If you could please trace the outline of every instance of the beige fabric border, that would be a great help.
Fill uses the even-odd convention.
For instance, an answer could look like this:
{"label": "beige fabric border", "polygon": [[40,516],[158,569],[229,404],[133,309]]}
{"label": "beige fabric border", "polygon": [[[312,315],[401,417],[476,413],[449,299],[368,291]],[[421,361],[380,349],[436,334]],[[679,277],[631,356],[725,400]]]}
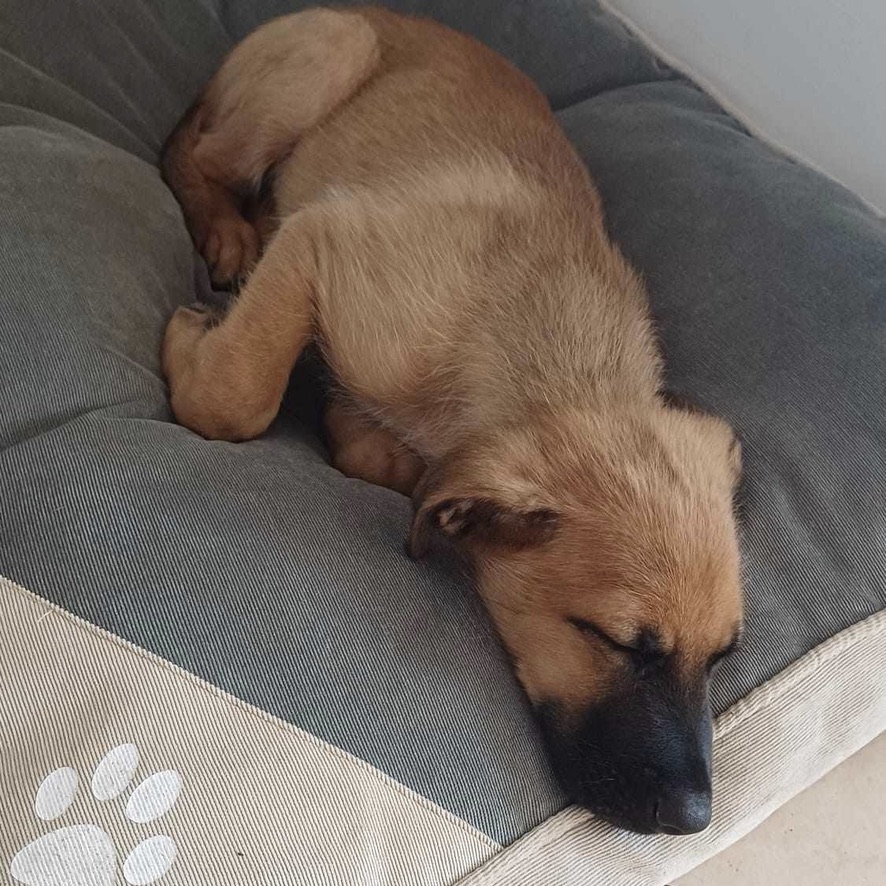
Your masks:
{"label": "beige fabric border", "polygon": [[[719,717],[715,729],[715,818],[707,832],[686,838],[644,837],[616,830],[572,807],[556,815],[505,851],[471,826],[357,758],[239,700],[159,658],[81,620],[0,577],[0,878],[7,877],[14,854],[45,834],[86,823],[108,835],[105,851],[93,840],[94,857],[82,864],[107,864],[107,877],[83,882],[123,885],[124,862],[133,850],[169,851],[159,836],[174,841],[178,853],[157,886],[246,886],[263,884],[432,886],[458,882],[463,886],[662,886],[738,839],[790,798],[886,728],[886,612],[873,616],[823,643]],[[117,799],[99,802],[91,795],[90,779],[106,751],[129,744],[137,745],[140,759],[134,777]],[[126,812],[144,784],[155,772],[177,772],[182,792],[169,811],[144,825],[130,819]],[[46,823],[35,815],[35,793],[45,774],[69,766],[79,775],[79,790],[73,804],[57,819]]]}
{"label": "beige fabric border", "polygon": [[769,814],[886,729],[886,614],[885,610],[827,640],[728,710],[716,721],[714,742],[715,804],[713,824],[701,834],[684,837],[645,837],[613,829],[573,806],[556,815],[461,881],[460,886],[662,886],[705,861],[762,822]]}
{"label": "beige fabric border", "polygon": [[[95,886],[155,882],[160,886],[268,886],[272,884],[315,886],[435,886],[453,882],[501,848],[470,825],[361,760],[222,691],[170,663],[85,622],[0,577],[0,882],[42,886],[61,883]],[[57,774],[45,783],[35,804],[38,788],[51,771]],[[97,798],[92,791],[93,777],[100,783]]]}

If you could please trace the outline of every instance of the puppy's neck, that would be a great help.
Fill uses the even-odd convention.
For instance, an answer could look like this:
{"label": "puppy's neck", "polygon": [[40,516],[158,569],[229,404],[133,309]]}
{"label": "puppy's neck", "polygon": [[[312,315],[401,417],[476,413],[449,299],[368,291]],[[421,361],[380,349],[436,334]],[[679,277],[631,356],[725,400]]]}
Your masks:
{"label": "puppy's neck", "polygon": [[552,479],[574,470],[579,470],[591,460],[615,458],[623,461],[642,460],[661,433],[659,414],[665,407],[653,394],[641,403],[624,401],[614,398],[602,398],[588,406],[529,406],[521,414],[508,420],[475,427],[454,443],[442,460],[455,468],[458,473],[468,473],[492,487],[505,486],[550,487]]}

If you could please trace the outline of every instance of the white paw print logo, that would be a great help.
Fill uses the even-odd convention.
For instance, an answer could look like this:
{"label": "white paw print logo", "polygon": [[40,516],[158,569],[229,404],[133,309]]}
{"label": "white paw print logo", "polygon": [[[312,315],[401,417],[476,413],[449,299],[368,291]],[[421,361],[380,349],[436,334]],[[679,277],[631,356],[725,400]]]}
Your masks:
{"label": "white paw print logo", "polygon": [[[13,857],[9,871],[13,879],[28,886],[111,886],[115,881],[117,854],[112,838],[97,825],[80,823],[58,829],[42,836],[26,846]],[[124,811],[126,818],[135,823],[144,824],[158,820],[174,806],[181,790],[181,778],[177,772],[167,769],[148,776],[130,793]],[[178,850],[171,837],[161,834],[141,841],[129,854],[123,863],[122,874],[130,886],[147,886],[168,873]],[[91,793],[98,801],[107,801],[117,798],[130,786],[139,762],[138,748],[133,744],[124,744],[110,750],[97,765],[91,781]],[[50,772],[39,785],[34,804],[35,814],[42,820],[53,821],[64,815],[75,799],[79,780],[75,769],[64,767]]]}

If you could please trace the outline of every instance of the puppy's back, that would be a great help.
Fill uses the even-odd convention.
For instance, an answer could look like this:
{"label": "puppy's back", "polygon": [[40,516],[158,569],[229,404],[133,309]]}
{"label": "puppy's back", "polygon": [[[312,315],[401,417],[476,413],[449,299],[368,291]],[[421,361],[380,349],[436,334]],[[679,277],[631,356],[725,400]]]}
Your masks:
{"label": "puppy's back", "polygon": [[284,214],[320,196],[330,184],[340,188],[413,178],[416,172],[431,167],[460,167],[481,157],[497,154],[522,176],[544,182],[545,187],[567,199],[590,200],[592,211],[600,213],[598,197],[582,164],[556,122],[546,100],[531,80],[494,52],[473,39],[430,20],[397,15],[376,7],[351,12],[366,19],[379,37],[381,60],[373,76],[356,94],[315,129],[303,135],[289,160],[281,166],[276,187],[279,208]]}

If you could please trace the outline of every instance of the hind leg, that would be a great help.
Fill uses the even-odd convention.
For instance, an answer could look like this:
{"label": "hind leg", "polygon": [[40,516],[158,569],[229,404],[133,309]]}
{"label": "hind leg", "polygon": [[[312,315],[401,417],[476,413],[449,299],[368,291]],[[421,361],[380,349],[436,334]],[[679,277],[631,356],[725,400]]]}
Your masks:
{"label": "hind leg", "polygon": [[389,432],[367,421],[348,408],[341,400],[335,399],[328,406],[325,416],[325,427],[332,456],[332,464],[346,476],[364,480],[375,485],[383,486],[409,496],[425,470],[425,462]]}
{"label": "hind leg", "polygon": [[316,125],[352,94],[374,72],[380,53],[376,33],[359,13],[318,9],[294,14],[271,21],[246,38],[229,55],[200,98],[169,139],[161,159],[164,175],[180,202],[195,244],[211,266],[214,283],[226,284],[251,267],[259,253],[259,235],[244,215],[245,197],[257,190],[267,171],[291,151],[300,134]]}

